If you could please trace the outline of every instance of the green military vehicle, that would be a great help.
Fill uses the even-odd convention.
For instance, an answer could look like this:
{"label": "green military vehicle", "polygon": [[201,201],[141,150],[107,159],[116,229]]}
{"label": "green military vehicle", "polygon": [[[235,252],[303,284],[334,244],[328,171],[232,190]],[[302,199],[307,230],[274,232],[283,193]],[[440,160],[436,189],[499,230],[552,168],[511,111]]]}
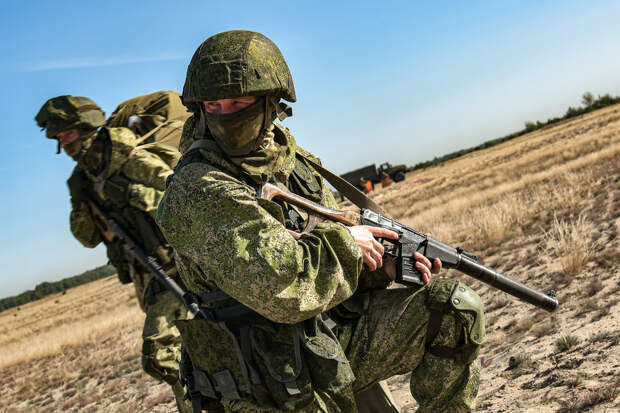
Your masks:
{"label": "green military vehicle", "polygon": [[389,162],[382,163],[377,169],[376,164],[372,164],[341,175],[341,177],[349,182],[361,190],[363,190],[362,179],[373,181],[373,184],[381,182],[384,173],[388,175],[395,182],[399,182],[404,180],[407,169],[406,165],[398,165],[392,166]]}

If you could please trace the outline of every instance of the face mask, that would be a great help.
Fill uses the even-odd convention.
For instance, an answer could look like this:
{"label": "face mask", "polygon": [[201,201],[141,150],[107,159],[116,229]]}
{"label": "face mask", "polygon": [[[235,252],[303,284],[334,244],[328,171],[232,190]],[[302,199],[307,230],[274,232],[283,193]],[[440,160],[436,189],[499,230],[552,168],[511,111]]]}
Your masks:
{"label": "face mask", "polygon": [[237,112],[221,115],[216,115],[203,112],[208,129],[220,148],[226,153],[231,156],[240,156],[248,154],[256,150],[262,142],[262,131],[264,127],[265,113],[265,97],[259,99],[253,104]]}

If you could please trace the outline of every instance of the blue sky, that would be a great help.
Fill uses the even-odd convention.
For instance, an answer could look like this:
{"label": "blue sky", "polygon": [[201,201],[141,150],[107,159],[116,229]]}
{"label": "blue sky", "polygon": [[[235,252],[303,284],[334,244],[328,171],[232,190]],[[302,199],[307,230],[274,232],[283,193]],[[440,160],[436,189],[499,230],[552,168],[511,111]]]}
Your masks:
{"label": "blue sky", "polygon": [[64,93],[92,97],[109,115],[118,103],[137,95],[164,89],[181,90],[190,56],[206,37],[224,30],[243,29],[263,32],[281,48],[293,75],[298,99],[294,117],[285,121],[303,146],[320,156],[327,167],[339,173],[370,163],[387,161],[410,165],[519,130],[526,121],[542,120],[563,114],[569,105],[578,106],[583,92],[620,94],[620,56],[618,52],[620,3],[612,1],[438,1],[434,2],[394,1],[372,2],[358,1],[238,2],[188,1],[27,1],[3,0],[0,18],[0,80],[3,92],[0,98],[2,126],[0,228],[0,297],[17,294],[43,281],[53,281],[106,263],[104,248],[86,249],[71,237],[68,224],[69,200],[65,182],[74,164],[66,155],[55,155],[55,143],[46,139],[32,119],[45,100]]}

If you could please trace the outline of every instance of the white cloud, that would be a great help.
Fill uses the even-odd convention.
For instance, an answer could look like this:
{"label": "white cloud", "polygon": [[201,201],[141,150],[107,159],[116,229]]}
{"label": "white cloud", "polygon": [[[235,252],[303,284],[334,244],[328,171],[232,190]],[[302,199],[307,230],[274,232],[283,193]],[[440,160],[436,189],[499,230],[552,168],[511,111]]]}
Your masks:
{"label": "white cloud", "polygon": [[139,63],[176,60],[183,59],[188,59],[188,56],[180,53],[165,53],[154,56],[139,56],[135,55],[127,56],[101,57],[85,57],[67,58],[41,62],[24,63],[9,65],[0,65],[0,67],[14,71],[26,71],[28,72],[39,71],[86,68],[95,67],[114,66]]}

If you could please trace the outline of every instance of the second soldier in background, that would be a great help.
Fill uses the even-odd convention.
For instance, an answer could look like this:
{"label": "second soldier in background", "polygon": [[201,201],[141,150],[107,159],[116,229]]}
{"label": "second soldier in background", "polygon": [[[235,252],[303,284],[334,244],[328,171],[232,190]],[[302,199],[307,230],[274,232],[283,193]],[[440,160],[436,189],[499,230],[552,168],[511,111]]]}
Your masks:
{"label": "second soldier in background", "polygon": [[178,146],[183,123],[188,115],[176,92],[162,91],[134,98],[120,104],[107,121],[103,111],[90,98],[66,95],[48,99],[35,118],[40,127],[45,128],[47,138],[58,140],[58,153],[61,147],[77,164],[68,182],[71,199],[70,225],[73,234],[85,247],[92,248],[104,242],[110,262],[116,267],[121,282],[134,284],[139,305],[146,314],[143,332],[142,366],[149,375],[171,385],[180,411],[189,412],[191,408],[183,398],[184,392],[178,381],[178,366],[181,345],[179,332],[171,323],[173,319],[187,318],[188,312],[174,296],[145,268],[133,261],[120,240],[112,241],[105,239],[89,207],[91,201],[108,216],[113,219],[150,255],[155,256],[165,271],[180,284],[171,250],[155,223],[154,216],[165,187],[166,180],[179,159]]}

